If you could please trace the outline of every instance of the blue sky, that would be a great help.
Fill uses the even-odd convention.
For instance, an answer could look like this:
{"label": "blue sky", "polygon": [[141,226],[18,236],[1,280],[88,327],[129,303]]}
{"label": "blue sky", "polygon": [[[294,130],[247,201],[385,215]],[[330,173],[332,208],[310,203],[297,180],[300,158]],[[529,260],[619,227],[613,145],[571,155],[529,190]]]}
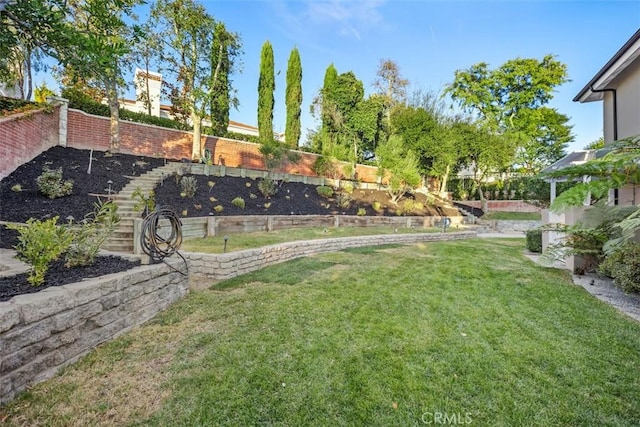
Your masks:
{"label": "blue sky", "polygon": [[256,125],[257,91],[260,49],[266,39],[274,46],[276,69],[282,71],[276,78],[276,108],[274,114],[274,129],[283,132],[285,125],[284,91],[287,62],[291,49],[295,46],[300,50],[303,72],[303,130],[317,125],[309,113],[309,104],[322,86],[325,69],[332,62],[340,73],[352,70],[364,84],[367,95],[373,92],[372,84],[381,59],[391,59],[398,64],[403,75],[415,87],[438,91],[452,81],[455,71],[484,60],[494,69],[509,59],[520,57],[542,58],[546,54],[556,55],[558,60],[567,64],[571,81],[558,88],[551,105],[570,117],[576,139],[568,151],[579,149],[602,135],[602,106],[600,102],[584,104],[571,102],[573,98],[640,26],[640,1],[502,1],[354,0],[350,1],[284,0],[224,0],[204,2],[211,14],[219,20],[224,21],[229,29],[240,33],[243,44],[242,72],[233,78],[240,102],[239,111],[231,111],[231,119]]}
{"label": "blue sky", "polygon": [[546,54],[556,55],[558,60],[566,64],[571,81],[558,88],[551,106],[570,117],[576,139],[568,151],[579,149],[602,135],[602,106],[600,102],[584,104],[571,102],[573,98],[640,26],[640,1],[441,1],[419,0],[206,0],[202,2],[216,19],[225,22],[227,28],[240,34],[243,46],[242,72],[232,77],[240,103],[239,111],[231,110],[230,119],[253,125],[257,123],[257,87],[261,46],[267,39],[273,44],[276,67],[276,105],[274,113],[274,131],[285,131],[285,79],[288,57],[293,46],[300,50],[303,72],[303,139],[307,129],[318,126],[309,113],[309,105],[321,87],[326,67],[333,62],[339,73],[352,71],[364,84],[367,95],[373,92],[372,84],[381,59],[391,59],[399,65],[402,74],[416,88],[439,91],[452,81],[455,71],[483,61],[495,68],[515,57],[541,58]]}

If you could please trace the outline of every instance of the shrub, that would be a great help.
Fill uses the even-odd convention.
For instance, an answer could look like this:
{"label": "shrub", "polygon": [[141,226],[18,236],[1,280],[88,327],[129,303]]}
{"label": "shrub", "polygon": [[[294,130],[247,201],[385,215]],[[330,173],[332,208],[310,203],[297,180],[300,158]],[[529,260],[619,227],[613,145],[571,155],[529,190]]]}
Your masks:
{"label": "shrub", "polygon": [[147,196],[142,191],[140,187],[137,187],[135,191],[133,192],[132,197],[135,200],[137,200],[133,207],[135,212],[142,212],[143,216],[145,216],[149,213],[155,210],[155,192],[151,190]]}
{"label": "shrub", "polygon": [[245,207],[245,203],[244,199],[240,197],[236,197],[231,201],[232,205],[233,205],[242,209],[246,208]]}
{"label": "shrub", "polygon": [[614,279],[616,285],[626,292],[631,292],[640,293],[640,243],[634,242],[627,242],[606,257],[604,261],[600,264],[599,271],[603,274]]}
{"label": "shrub", "polygon": [[336,198],[336,202],[340,208],[345,209],[349,208],[350,205],[352,200],[351,196],[349,194],[340,192],[341,193],[338,193]]}
{"label": "shrub", "polygon": [[61,254],[70,246],[72,237],[66,227],[60,227],[56,225],[59,216],[43,221],[39,221],[32,218],[27,221],[26,225],[15,225],[7,224],[7,228],[19,231],[18,243],[15,247],[19,259],[26,262],[32,266],[27,278],[28,282],[34,286],[38,286],[44,283],[45,275],[49,267],[50,263],[58,259]]}
{"label": "shrub", "polygon": [[21,184],[16,184],[11,187],[11,191],[16,192],[21,192],[22,190]]}
{"label": "shrub", "polygon": [[263,195],[263,196],[268,198],[276,194],[278,190],[276,183],[273,179],[267,177],[260,180],[258,184],[258,189]]}
{"label": "shrub", "polygon": [[410,200],[405,200],[402,206],[401,210],[403,213],[404,214],[410,214],[414,211],[415,207],[415,203],[414,201],[409,199]]}
{"label": "shrub", "polygon": [[372,204],[372,208],[377,212],[381,212],[382,208],[381,203],[378,201],[373,201]]}
{"label": "shrub", "polygon": [[527,230],[526,235],[526,247],[529,251],[537,253],[542,253],[542,229],[530,229],[532,230]]}
{"label": "shrub", "polygon": [[342,190],[343,192],[348,194],[352,194],[354,190],[354,184],[351,182],[347,182],[343,184]]}
{"label": "shrub", "polygon": [[221,205],[217,205],[213,208],[215,212],[219,213],[223,211],[224,207]]}
{"label": "shrub", "polygon": [[45,166],[41,175],[37,177],[36,181],[39,191],[46,196],[51,199],[62,197],[71,194],[73,190],[73,183],[71,180],[63,181],[62,174],[62,168],[60,168],[53,170]]}
{"label": "shrub", "polygon": [[317,192],[320,196],[327,198],[329,198],[333,196],[333,190],[331,187],[327,186],[319,186],[315,188]]}
{"label": "shrub", "polygon": [[197,181],[195,177],[191,176],[186,176],[181,179],[180,183],[181,191],[181,196],[183,193],[185,197],[191,197],[195,196],[197,189]]}
{"label": "shrub", "polygon": [[94,212],[88,214],[79,226],[68,228],[72,239],[69,249],[65,255],[65,265],[68,267],[91,265],[95,263],[95,259],[100,249],[108,237],[115,229],[119,221],[119,217],[117,214],[117,205],[113,202],[109,201],[105,203],[100,201],[94,204]]}
{"label": "shrub", "polygon": [[358,208],[357,212],[357,216],[365,216],[366,214],[366,209],[361,207],[362,208]]}

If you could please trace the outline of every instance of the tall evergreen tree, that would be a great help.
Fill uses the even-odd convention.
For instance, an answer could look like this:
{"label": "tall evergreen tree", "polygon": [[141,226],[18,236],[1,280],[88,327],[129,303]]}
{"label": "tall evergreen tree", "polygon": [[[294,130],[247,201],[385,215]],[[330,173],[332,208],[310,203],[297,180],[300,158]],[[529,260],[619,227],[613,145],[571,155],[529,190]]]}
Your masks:
{"label": "tall evergreen tree", "polygon": [[273,115],[275,99],[274,98],[275,85],[274,58],[273,49],[271,43],[267,40],[263,45],[261,53],[260,71],[258,87],[258,120],[259,138],[262,144],[268,143],[273,140]]}
{"label": "tall evergreen tree", "polygon": [[301,134],[301,123],[300,119],[301,115],[302,91],[302,72],[300,56],[297,48],[293,48],[289,58],[286,79],[287,83],[286,90],[286,124],[285,139],[288,146],[292,148],[298,147]]}
{"label": "tall evergreen tree", "polygon": [[333,63],[326,68],[321,96],[321,103],[322,107],[321,109],[322,129],[324,132],[331,133],[332,127],[332,113],[335,108],[334,96],[333,96],[335,89],[335,85],[338,78],[338,73]]}
{"label": "tall evergreen tree", "polygon": [[214,31],[214,38],[211,51],[211,78],[214,83],[212,89],[213,95],[210,106],[210,117],[212,130],[214,135],[221,136],[226,135],[229,122],[229,112],[231,107],[238,108],[239,102],[232,89],[230,76],[235,70],[236,64],[235,57],[241,53],[240,49],[241,47],[240,38],[237,33],[229,32],[223,22],[217,22]]}

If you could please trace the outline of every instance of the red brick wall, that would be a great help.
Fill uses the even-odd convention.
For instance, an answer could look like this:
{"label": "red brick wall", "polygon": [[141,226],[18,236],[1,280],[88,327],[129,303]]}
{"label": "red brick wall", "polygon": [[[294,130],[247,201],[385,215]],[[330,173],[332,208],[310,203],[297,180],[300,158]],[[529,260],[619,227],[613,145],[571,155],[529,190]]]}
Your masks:
{"label": "red brick wall", "polygon": [[[489,210],[492,211],[524,212],[540,212],[541,208],[534,205],[528,203],[522,200],[487,200]],[[480,200],[476,201],[460,201],[460,203],[477,208],[482,208],[482,204]]]}
{"label": "red brick wall", "polygon": [[[0,179],[8,175],[20,165],[32,159],[42,152],[59,143],[59,107],[55,107],[53,114],[41,111],[18,114],[0,120]],[[125,153],[174,159],[190,158],[192,136],[190,132],[175,130],[149,125],[120,121],[121,151]],[[67,146],[82,149],[109,150],[109,118],[90,115],[78,110],[68,109]],[[257,144],[207,136],[203,136],[202,141],[211,152],[214,165],[223,162],[226,166],[265,170],[265,166]],[[278,171],[287,173],[314,176],[313,166],[319,155],[300,152],[300,161],[296,163],[286,163]],[[377,182],[377,167],[357,165],[357,175],[363,182]]]}
{"label": "red brick wall", "polygon": [[41,110],[22,113],[0,118],[0,180],[15,170],[18,166],[31,160],[44,151],[59,144],[59,119],[60,107],[54,107],[53,112],[45,112]]}
{"label": "red brick wall", "polygon": [[[120,121],[121,151],[125,153],[136,154],[174,159],[191,158],[191,149],[192,133],[125,121]],[[77,148],[91,148],[105,152],[109,147],[109,118],[90,115],[78,110],[69,109],[68,118],[68,138],[67,146]],[[227,166],[264,170],[265,166],[257,144],[208,136],[203,136],[202,140],[211,153],[213,164],[223,163]],[[294,174],[317,176],[313,171],[313,166],[318,156],[314,154],[300,152],[301,160],[295,164],[286,164],[278,171]],[[377,176],[377,167],[363,165],[357,165],[357,175],[363,182],[376,182]]]}

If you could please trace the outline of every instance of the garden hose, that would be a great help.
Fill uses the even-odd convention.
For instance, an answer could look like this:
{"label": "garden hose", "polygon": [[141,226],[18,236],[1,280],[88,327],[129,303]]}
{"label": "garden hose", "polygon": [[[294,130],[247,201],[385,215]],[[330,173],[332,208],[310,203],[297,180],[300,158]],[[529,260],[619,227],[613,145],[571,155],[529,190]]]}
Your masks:
{"label": "garden hose", "polygon": [[[186,260],[178,251],[182,242],[182,225],[180,219],[173,209],[167,206],[163,206],[150,213],[144,218],[140,240],[142,251],[147,255],[155,262],[164,262],[172,269],[179,272],[184,275],[188,275],[188,265]],[[185,264],[186,272],[181,272],[168,264],[163,260],[175,254],[181,257]],[[168,227],[164,224],[160,223],[164,220],[168,221]]]}

